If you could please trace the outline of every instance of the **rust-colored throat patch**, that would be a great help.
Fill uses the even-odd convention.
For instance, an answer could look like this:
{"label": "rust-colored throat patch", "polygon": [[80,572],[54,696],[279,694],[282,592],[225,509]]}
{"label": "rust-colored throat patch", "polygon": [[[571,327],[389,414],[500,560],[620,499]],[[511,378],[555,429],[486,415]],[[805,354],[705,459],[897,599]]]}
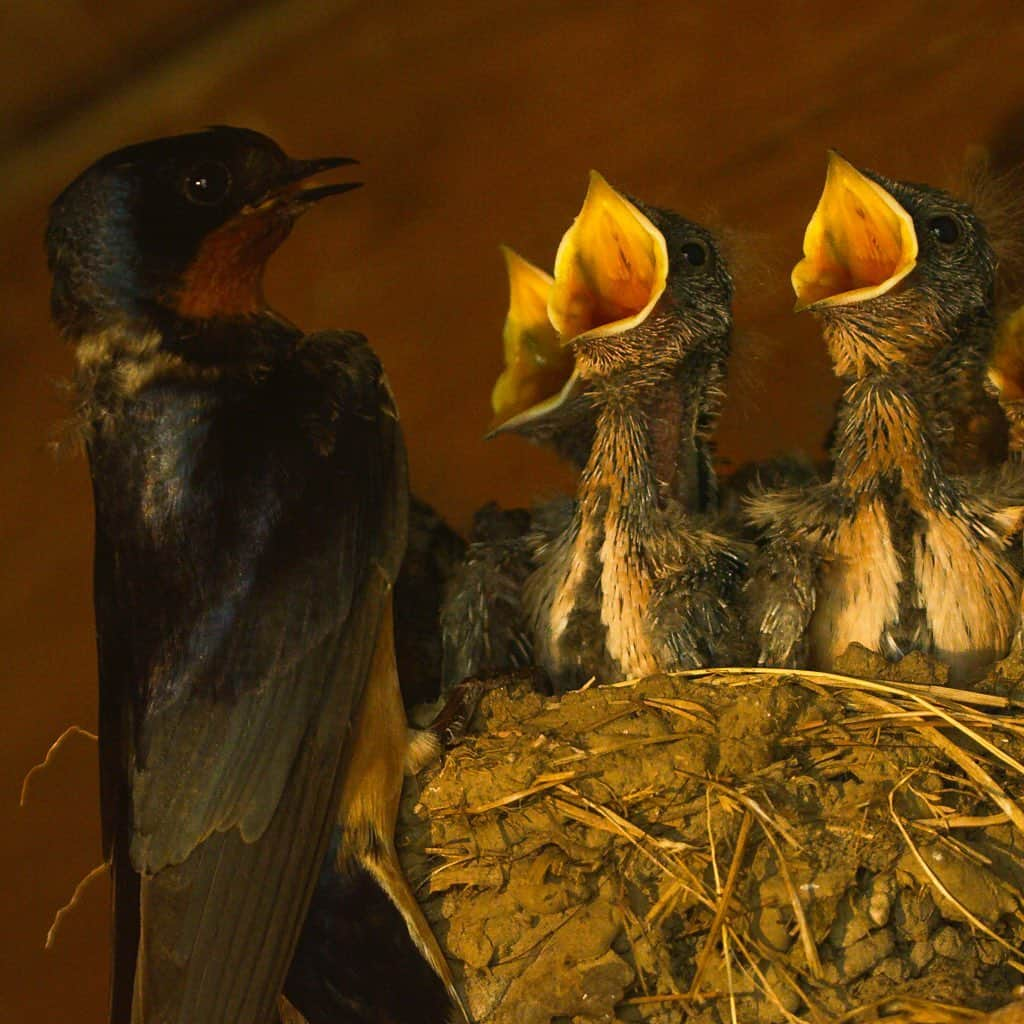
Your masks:
{"label": "rust-colored throat patch", "polygon": [[205,238],[182,278],[181,287],[175,298],[175,310],[183,316],[192,318],[229,317],[247,316],[263,311],[266,307],[263,291],[263,277],[266,264],[272,254],[289,235],[294,219],[279,203],[243,210]]}

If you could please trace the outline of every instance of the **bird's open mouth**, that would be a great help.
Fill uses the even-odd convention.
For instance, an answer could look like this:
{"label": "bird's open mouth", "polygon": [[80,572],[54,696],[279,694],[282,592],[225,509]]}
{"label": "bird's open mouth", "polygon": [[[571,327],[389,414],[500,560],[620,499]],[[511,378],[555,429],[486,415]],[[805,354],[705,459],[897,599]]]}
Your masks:
{"label": "bird's open mouth", "polygon": [[884,188],[863,174],[837,153],[831,151],[824,190],[805,232],[802,260],[794,267],[791,277],[799,310],[860,302],[887,293],[915,268],[918,251],[917,235],[911,216]]}
{"label": "bird's open mouth", "polygon": [[358,164],[358,160],[346,157],[329,157],[304,160],[290,160],[282,178],[264,198],[249,208],[250,212],[268,212],[275,209],[283,209],[295,214],[300,213],[319,200],[335,195],[339,195],[360,187],[362,182],[346,182],[308,187],[302,187],[305,181],[327,171]]}
{"label": "bird's open mouth", "polygon": [[509,279],[510,300],[503,333],[505,368],[495,384],[491,398],[494,415],[489,435],[515,429],[561,406],[576,390],[573,353],[560,345],[558,334],[548,317],[548,305],[553,284],[552,277],[524,259],[509,248],[503,247]]}
{"label": "bird's open mouth", "polygon": [[598,338],[622,333],[645,320],[665,290],[668,270],[668,254],[664,236],[636,206],[617,192],[595,171],[591,171],[588,191],[581,211],[562,239],[556,256],[554,283],[549,301],[548,314],[564,345],[586,338]]}
{"label": "bird's open mouth", "polygon": [[250,315],[265,307],[262,289],[263,269],[268,259],[287,236],[296,218],[321,199],[357,188],[362,183],[352,182],[303,187],[303,182],[325,171],[358,163],[350,158],[332,157],[308,160],[290,160],[278,178],[263,197],[240,211],[205,237],[183,275],[173,302],[175,310],[183,316],[195,318]]}
{"label": "bird's open mouth", "polygon": [[505,248],[510,287],[510,304],[503,335],[506,367],[492,390],[493,420],[489,435],[516,430],[560,408],[581,391],[582,385],[569,344],[584,339],[614,336],[642,322],[655,306],[667,286],[668,258],[665,237],[636,206],[613,189],[600,174],[593,170],[582,210],[563,237],[556,257],[554,278]]}

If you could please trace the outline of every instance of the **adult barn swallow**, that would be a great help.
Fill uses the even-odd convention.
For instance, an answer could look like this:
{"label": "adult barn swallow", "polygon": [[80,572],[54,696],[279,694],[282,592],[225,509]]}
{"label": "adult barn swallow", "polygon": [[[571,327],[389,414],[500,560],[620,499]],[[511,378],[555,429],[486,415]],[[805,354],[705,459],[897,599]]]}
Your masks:
{"label": "adult barn swallow", "polygon": [[351,332],[304,333],[268,308],[262,293],[263,266],[304,210],[355,185],[306,186],[310,176],[353,162],[346,159],[292,160],[267,136],[236,128],[221,127],[127,147],[100,159],[66,188],[53,205],[47,235],[54,320],[76,349],[78,401],[92,477],[95,509],[95,599],[99,656],[101,797],[104,851],[113,875],[112,1024],[262,1024],[272,1019],[334,824],[342,830],[338,856],[367,870],[398,905],[416,940],[439,974],[448,971],[397,864],[392,838],[406,750],[406,725],[394,667],[390,595],[405,545],[407,506],[405,453],[394,404],[379,362],[362,336]]}
{"label": "adult barn swallow", "polygon": [[983,396],[993,332],[994,259],[982,224],[968,206],[941,191],[860,171],[832,152],[824,191],[805,233],[804,256],[792,273],[799,309],[810,309],[820,320],[836,373],[845,384],[834,433],[831,481],[816,487],[765,494],[753,500],[749,514],[767,538],[766,556],[751,589],[761,631],[761,662],[784,665],[806,659],[815,667],[830,668],[853,641],[894,659],[914,649],[933,652],[951,665],[953,678],[964,679],[1006,652],[1015,629],[1021,582],[1019,567],[1007,546],[1021,519],[1019,487],[964,473],[963,424],[972,411],[973,396]]}
{"label": "adult barn swallow", "polygon": [[584,207],[559,244],[548,314],[563,343],[572,348],[576,371],[588,384],[596,412],[595,436],[575,499],[555,529],[537,530],[534,570],[524,588],[535,659],[561,691],[593,677],[602,682],[669,669],[723,663],[734,632],[737,600],[745,568],[744,545],[720,533],[704,514],[712,502],[711,434],[718,415],[731,329],[732,279],[711,233],[674,213],[628,200],[593,171]]}

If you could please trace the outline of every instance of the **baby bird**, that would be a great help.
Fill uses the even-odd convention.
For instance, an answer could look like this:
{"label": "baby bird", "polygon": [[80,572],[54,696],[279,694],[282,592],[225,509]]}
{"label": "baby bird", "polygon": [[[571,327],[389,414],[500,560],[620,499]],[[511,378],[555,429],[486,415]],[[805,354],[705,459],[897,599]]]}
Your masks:
{"label": "baby bird", "polygon": [[[506,432],[518,433],[537,444],[549,446],[578,468],[586,462],[594,434],[594,415],[585,383],[575,371],[572,352],[562,346],[547,313],[554,278],[507,247],[502,247],[509,281],[509,306],[503,329],[505,368],[494,385],[491,399],[494,416],[487,438]],[[530,665],[531,651],[520,590],[533,567],[528,537],[535,514],[545,515],[543,510],[503,509],[492,502],[477,511],[467,552],[449,584],[441,612],[443,651],[443,685],[446,691],[466,678],[492,675]]]}
{"label": "baby bird", "polygon": [[438,623],[447,587],[462,564],[466,553],[466,543],[429,504],[410,494],[407,548],[394,588],[395,655],[402,696],[406,709],[437,700],[441,690],[443,649]]}
{"label": "baby bird", "polygon": [[551,276],[520,256],[510,248],[502,246],[509,279],[510,301],[503,331],[503,345],[506,367],[495,383],[491,399],[494,416],[487,438],[506,432],[518,433],[536,443],[550,446],[564,459],[580,469],[586,462],[594,435],[594,411],[588,395],[588,385],[576,370],[572,351],[561,344],[558,334],[548,316],[548,306],[555,281]]}
{"label": "baby bird", "polygon": [[721,663],[729,657],[746,558],[744,545],[718,533],[701,516],[713,491],[710,435],[717,418],[730,339],[732,280],[711,233],[674,213],[629,201],[593,171],[585,204],[559,246],[549,307],[550,320],[575,357],[576,372],[587,382],[595,413],[595,434],[575,500],[554,511],[533,531],[534,568],[523,590],[534,659],[561,692],[593,679],[603,682],[675,668]]}
{"label": "baby bird", "polygon": [[992,357],[988,371],[989,381],[995,391],[1009,425],[1008,457],[1018,463],[1024,460],[1024,307],[1016,310],[999,325]]}
{"label": "baby bird", "polygon": [[1019,566],[1007,547],[1023,512],[1008,480],[998,486],[966,474],[973,460],[965,455],[963,425],[975,402],[986,401],[985,375],[993,334],[994,259],[983,226],[969,207],[943,192],[861,171],[831,152],[825,189],[804,236],[804,256],[791,274],[800,310],[809,309],[820,319],[836,373],[845,384],[834,431],[832,480],[817,486],[766,493],[751,500],[748,514],[767,541],[750,589],[756,622],[760,625],[760,663],[784,666],[805,662],[829,670],[853,641],[895,660],[915,648],[936,654],[951,666],[951,678],[963,681],[1006,652],[1015,628],[1021,583]]}

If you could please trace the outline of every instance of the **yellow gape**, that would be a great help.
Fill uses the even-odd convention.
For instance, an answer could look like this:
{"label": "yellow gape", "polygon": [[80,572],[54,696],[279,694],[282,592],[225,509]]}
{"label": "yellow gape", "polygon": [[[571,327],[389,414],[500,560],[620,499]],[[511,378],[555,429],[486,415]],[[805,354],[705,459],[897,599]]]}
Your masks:
{"label": "yellow gape", "polygon": [[918,241],[912,218],[884,188],[864,175],[835,151],[830,151],[826,183],[818,204],[805,232],[803,247],[804,257],[793,269],[791,279],[797,298],[797,309],[856,303],[886,293],[915,268],[918,252]]}
{"label": "yellow gape", "polygon": [[536,416],[559,404],[563,387],[572,375],[574,363],[572,354],[560,345],[558,334],[548,318],[548,303],[553,284],[552,277],[521,257],[510,248],[502,246],[509,278],[510,300],[503,331],[504,370],[495,383],[491,397],[493,416],[491,432],[510,428]]}
{"label": "yellow gape", "polygon": [[664,236],[636,206],[613,189],[597,171],[591,171],[588,191],[581,211],[561,241],[555,261],[555,279],[548,307],[549,318],[559,333],[563,346],[579,339],[618,334],[642,322],[650,313],[665,289],[668,270],[668,256]]}

